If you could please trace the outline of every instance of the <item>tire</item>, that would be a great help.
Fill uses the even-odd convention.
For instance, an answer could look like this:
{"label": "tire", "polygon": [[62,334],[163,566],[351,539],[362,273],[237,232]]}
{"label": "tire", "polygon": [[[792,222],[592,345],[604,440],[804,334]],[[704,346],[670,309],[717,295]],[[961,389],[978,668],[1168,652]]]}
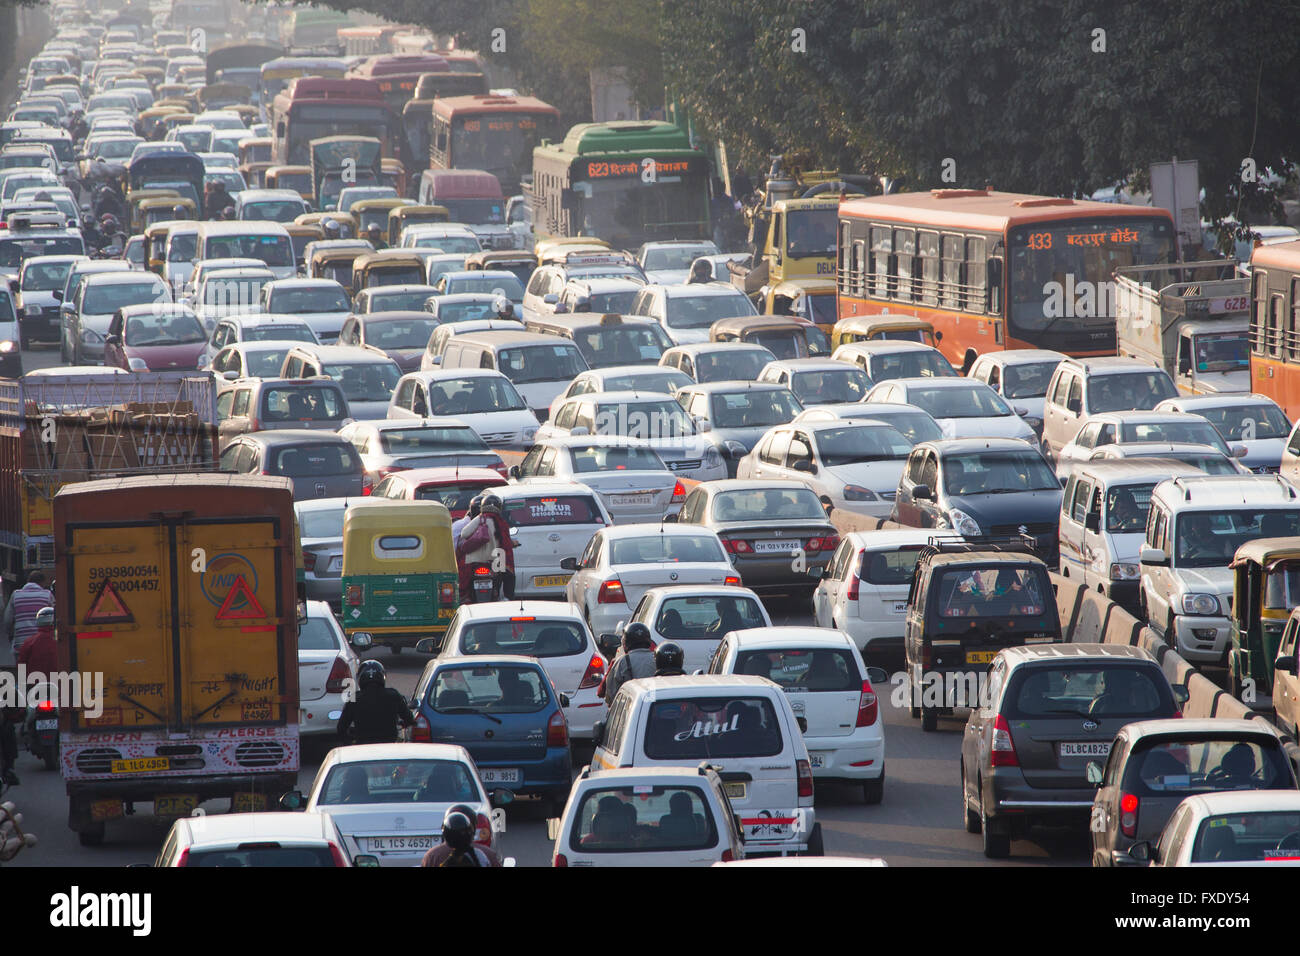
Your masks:
{"label": "tire", "polygon": [[824,840],[820,822],[815,824],[808,841],[806,849],[802,855],[809,856],[820,857],[825,855]]}
{"label": "tire", "polygon": [[59,768],[59,755],[57,743],[54,748],[42,751],[42,759],[44,766],[47,771],[57,771]]}
{"label": "tire", "polygon": [[964,827],[967,833],[976,834],[981,832],[981,823],[979,814],[971,809],[967,799],[964,761],[961,768],[961,795]]}
{"label": "tire", "polygon": [[937,725],[938,713],[936,709],[923,706],[920,709],[921,728],[923,732],[933,732],[937,730]]}
{"label": "tire", "polygon": [[864,792],[864,804],[873,806],[881,804],[883,800],[885,784],[885,776],[882,770],[881,777],[874,779],[865,781],[863,786]]}
{"label": "tire", "polygon": [[988,859],[1004,859],[1010,856],[1010,835],[1004,832],[991,833],[990,821],[984,813],[982,801],[982,785],[981,789],[981,809],[979,814],[982,837],[983,854]]}
{"label": "tire", "polygon": [[81,846],[99,846],[103,844],[105,837],[105,824],[101,822],[90,824],[88,828],[79,831],[78,836],[79,842]]}

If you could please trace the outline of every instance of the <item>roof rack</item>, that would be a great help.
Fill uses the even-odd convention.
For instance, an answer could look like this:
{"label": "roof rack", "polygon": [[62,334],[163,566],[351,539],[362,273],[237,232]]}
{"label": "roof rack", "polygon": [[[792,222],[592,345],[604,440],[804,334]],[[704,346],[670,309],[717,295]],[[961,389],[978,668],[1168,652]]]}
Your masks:
{"label": "roof rack", "polygon": [[997,552],[1014,554],[1018,553],[1038,557],[1037,541],[1032,535],[1025,533],[1020,535],[1006,536],[988,536],[968,537],[959,539],[931,537],[921,552],[921,559],[931,556],[950,553]]}

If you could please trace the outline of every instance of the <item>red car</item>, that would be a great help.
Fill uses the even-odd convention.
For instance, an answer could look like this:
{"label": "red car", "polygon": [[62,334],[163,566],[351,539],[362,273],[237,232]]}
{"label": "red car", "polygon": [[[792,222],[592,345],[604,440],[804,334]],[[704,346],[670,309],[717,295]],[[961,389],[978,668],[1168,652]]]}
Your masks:
{"label": "red car", "polygon": [[188,305],[168,303],[148,303],[122,307],[113,315],[105,342],[104,365],[133,371],[164,370],[196,370],[205,348],[207,336],[202,323]]}
{"label": "red car", "polygon": [[504,486],[509,483],[492,468],[466,468],[437,467],[405,470],[391,473],[376,485],[371,496],[411,500],[430,500],[440,502],[446,506],[454,520],[465,516],[471,499],[489,488]]}

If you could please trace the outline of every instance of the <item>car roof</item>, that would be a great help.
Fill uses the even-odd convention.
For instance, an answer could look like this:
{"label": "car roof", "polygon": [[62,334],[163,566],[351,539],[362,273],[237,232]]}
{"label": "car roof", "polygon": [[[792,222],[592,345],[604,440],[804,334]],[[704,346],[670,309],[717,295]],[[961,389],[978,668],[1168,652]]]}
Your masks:
{"label": "car roof", "polygon": [[597,369],[590,369],[581,373],[580,377],[590,377],[602,379],[609,377],[638,376],[647,376],[668,374],[689,377],[678,369],[659,365],[624,365],[622,366],[609,366]]}
{"label": "car roof", "polygon": [[1300,491],[1278,475],[1197,475],[1167,479],[1156,486],[1153,495],[1181,510],[1233,506],[1291,505],[1300,508]]}
{"label": "car roof", "polygon": [[300,513],[308,513],[318,511],[330,511],[346,507],[350,502],[362,500],[361,496],[338,496],[333,497],[297,500],[293,503],[295,510]]}
{"label": "car roof", "polygon": [[1064,361],[1077,368],[1082,369],[1087,375],[1109,372],[1157,372],[1161,370],[1146,360],[1131,357],[1113,356],[1100,356],[1087,358],[1067,357]]}
{"label": "car roof", "polygon": [[1257,393],[1225,393],[1213,395],[1179,396],[1162,401],[1158,407],[1169,404],[1176,404],[1185,408],[1190,411],[1200,408],[1211,408],[1228,407],[1247,404],[1271,404],[1277,406],[1277,402],[1269,396]]}
{"label": "car roof", "polygon": [[319,345],[300,341],[294,348],[303,353],[325,361],[378,364],[393,364],[393,360],[383,353],[372,351],[360,346],[338,345]]}
{"label": "car roof", "polygon": [[242,434],[233,440],[243,440],[263,445],[267,447],[287,445],[312,444],[328,444],[352,446],[350,442],[335,432],[323,430],[301,429],[273,429]]}
{"label": "car roof", "polygon": [[176,823],[184,831],[187,845],[195,849],[232,847],[251,842],[287,841],[298,842],[327,842],[333,835],[328,815],[316,813],[290,813],[269,811],[237,814],[212,814],[201,818],[201,823],[194,818],[182,817]]}
{"label": "car roof", "polygon": [[401,742],[400,743],[364,744],[333,748],[326,759],[334,764],[354,763],[379,760],[428,759],[454,760],[466,763],[468,755],[463,746],[452,744],[419,743]]}
{"label": "car roof", "polygon": [[1194,475],[1203,474],[1199,469],[1173,459],[1161,460],[1157,459],[1135,458],[1137,459],[1102,459],[1076,462],[1071,469],[1072,474],[1085,475],[1099,479],[1106,484],[1116,484],[1123,483],[1128,479],[1138,480],[1155,478],[1159,480],[1173,476]]}
{"label": "car roof", "polygon": [[1125,645],[1094,643],[1051,643],[1008,647],[1000,652],[1006,660],[1009,668],[1040,662],[1054,662],[1117,659],[1156,664],[1156,658],[1143,648]]}
{"label": "car roof", "polygon": [[343,288],[336,280],[322,277],[312,278],[298,278],[278,279],[266,285],[270,288],[276,289],[285,288],[307,288],[320,287]]}
{"label": "car roof", "polygon": [[804,626],[775,626],[743,629],[729,632],[726,636],[735,640],[737,647],[806,646],[846,647],[856,650],[856,645],[848,634],[838,629]]}
{"label": "car roof", "polygon": [[[771,352],[766,347],[756,343],[735,341],[729,342],[721,342],[710,341],[706,342],[677,345],[665,351],[665,354],[672,353],[694,356],[704,352],[762,351]],[[768,365],[775,364],[769,361]]]}
{"label": "car roof", "polygon": [[1122,424],[1134,422],[1146,422],[1153,423],[1198,421],[1204,423],[1208,423],[1204,417],[1191,412],[1160,411],[1154,410],[1123,410],[1111,412],[1097,413],[1090,416],[1088,422],[1098,421]]}
{"label": "car roof", "polygon": [[540,495],[575,494],[583,494],[594,495],[592,489],[586,485],[578,482],[531,482],[515,485],[505,485],[493,489],[493,493],[504,500],[509,499],[532,497]]}
{"label": "car roof", "polygon": [[793,479],[771,478],[773,479],[718,479],[702,483],[700,487],[715,495],[725,492],[756,490],[795,490],[800,489],[811,490],[805,482]]}
{"label": "car roof", "polygon": [[[426,283],[406,284],[388,285],[361,290],[359,294],[371,299],[377,295],[390,294],[408,294],[414,291],[429,290],[429,295],[433,297],[435,287]],[[451,300],[462,296],[469,297],[474,296],[486,298],[494,298],[494,297],[481,294],[461,294],[444,296],[440,298]]]}
{"label": "car roof", "polygon": [[1158,719],[1135,721],[1125,725],[1120,732],[1134,742],[1148,737],[1159,736],[1183,737],[1188,735],[1219,734],[1226,736],[1255,735],[1280,739],[1277,730],[1265,720],[1237,719],[1217,717],[1195,718],[1184,718],[1174,719]]}
{"label": "car roof", "polygon": [[564,401],[571,402],[582,400],[600,403],[665,401],[673,401],[673,397],[666,392],[648,391],[619,390],[587,393],[569,397]]}
{"label": "car roof", "polygon": [[949,455],[983,451],[1023,451],[1034,447],[1023,439],[989,437],[982,438],[937,439],[917,444],[932,448],[937,452],[941,459]]}
{"label": "car roof", "polygon": [[877,384],[884,385],[902,385],[905,389],[916,388],[968,388],[985,389],[990,388],[987,384],[964,376],[948,377],[919,376],[919,377],[898,378],[885,380]]}
{"label": "car roof", "polygon": [[962,541],[962,536],[953,531],[934,529],[900,528],[894,529],[883,529],[872,531],[854,531],[845,536],[859,548],[876,551],[893,550],[901,546],[914,545],[924,545],[936,538],[955,541]]}
{"label": "car roof", "polygon": [[[304,318],[296,315],[269,313],[250,313],[246,314],[222,316],[219,321],[236,323],[242,326],[252,327],[262,325],[294,325],[310,327]],[[296,345],[312,344],[294,340]]]}
{"label": "car roof", "polygon": [[842,344],[836,348],[835,353],[844,350],[850,353],[862,352],[868,354],[880,353],[884,354],[903,351],[920,352],[939,352],[935,349],[923,343],[901,339],[888,339],[886,340],[869,340]]}
{"label": "car roof", "polygon": [[1183,803],[1191,806],[1200,816],[1211,815],[1277,811],[1300,811],[1300,790],[1244,790],[1202,794],[1186,797]]}
{"label": "car roof", "polygon": [[678,392],[695,392],[710,395],[722,392],[755,391],[772,391],[777,390],[788,391],[788,386],[780,383],[743,380],[725,380],[702,383],[693,383],[681,386]]}
{"label": "car roof", "polygon": [[856,365],[839,360],[821,357],[806,357],[793,359],[775,359],[764,368],[772,368],[794,372],[803,371],[816,371],[823,370],[832,371],[849,370],[857,372],[862,372],[860,368]]}
{"label": "car roof", "polygon": [[757,594],[750,589],[742,586],[728,585],[672,584],[674,585],[658,585],[646,589],[643,595],[666,598],[700,596],[723,597],[733,596],[737,594],[756,601],[761,601]]}
{"label": "car roof", "polygon": [[493,369],[471,368],[447,369],[437,369],[423,370],[407,373],[403,378],[417,379],[424,382],[429,383],[476,377],[506,378],[503,373]]}
{"label": "car roof", "polygon": [[124,271],[118,271],[87,274],[86,283],[96,285],[135,284],[146,283],[161,286],[165,285],[162,279],[152,272],[136,269],[131,269]]}
{"label": "car roof", "polygon": [[701,297],[744,296],[743,292],[730,284],[716,283],[693,283],[664,284],[652,283],[646,288],[657,288],[663,291],[667,298],[692,297],[697,296]]}
{"label": "car roof", "polygon": [[725,674],[702,674],[667,677],[640,678],[628,681],[622,686],[645,691],[647,696],[653,698],[660,694],[672,697],[685,697],[704,696],[722,691],[745,691],[769,695],[773,692],[780,694],[784,693],[777,684],[767,679],[753,675]]}
{"label": "car roof", "polygon": [[559,447],[570,447],[579,445],[585,447],[627,447],[653,449],[647,440],[621,435],[589,434],[587,435],[556,435],[548,438],[536,440],[535,444],[553,445]]}
{"label": "car roof", "polygon": [[[384,419],[360,420],[353,423],[359,427],[368,427],[380,432],[391,431],[412,430],[426,427],[469,428],[462,420],[451,416],[429,416],[424,418]],[[401,475],[406,476],[409,471],[402,471]]]}
{"label": "car roof", "polygon": [[458,614],[467,620],[506,620],[519,617],[533,617],[551,619],[582,620],[582,614],[575,605],[548,600],[521,600],[474,604],[462,604],[458,609]]}
{"label": "car roof", "polygon": [[566,284],[585,289],[593,293],[616,291],[637,291],[645,286],[642,282],[629,278],[614,276],[580,277],[569,278]]}
{"label": "car roof", "polygon": [[[700,525],[651,522],[636,522],[607,526],[600,532],[606,540],[619,540],[652,536],[657,534],[672,536],[701,536],[716,538],[716,534],[710,529]],[[530,488],[537,487],[531,484],[510,487]]]}
{"label": "car roof", "polygon": [[660,782],[697,782],[707,775],[698,768],[693,769],[676,766],[638,766],[603,769],[598,773],[580,776],[576,782],[585,789],[593,789],[608,785],[618,786],[620,781],[635,781],[642,778],[650,778]]}

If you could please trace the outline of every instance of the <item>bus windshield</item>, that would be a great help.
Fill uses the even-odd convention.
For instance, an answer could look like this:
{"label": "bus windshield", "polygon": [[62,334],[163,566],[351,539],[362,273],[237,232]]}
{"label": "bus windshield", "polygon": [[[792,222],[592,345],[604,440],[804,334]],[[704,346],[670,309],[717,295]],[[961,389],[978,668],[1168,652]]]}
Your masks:
{"label": "bus windshield", "polygon": [[554,120],[548,115],[541,116],[524,113],[491,113],[471,116],[453,120],[450,141],[449,165],[458,168],[483,169],[511,181],[517,181],[521,173],[532,171],[532,154],[541,137],[553,133]]}
{"label": "bus windshield", "polygon": [[[640,175],[612,177],[574,183],[574,190],[580,197],[579,208],[583,234],[606,237],[620,246],[645,241],[703,235],[709,226],[709,211],[705,175],[698,170],[680,174],[660,175],[652,185],[643,183]],[[832,210],[831,242],[833,255],[834,231]],[[584,160],[578,165],[594,165]]]}

